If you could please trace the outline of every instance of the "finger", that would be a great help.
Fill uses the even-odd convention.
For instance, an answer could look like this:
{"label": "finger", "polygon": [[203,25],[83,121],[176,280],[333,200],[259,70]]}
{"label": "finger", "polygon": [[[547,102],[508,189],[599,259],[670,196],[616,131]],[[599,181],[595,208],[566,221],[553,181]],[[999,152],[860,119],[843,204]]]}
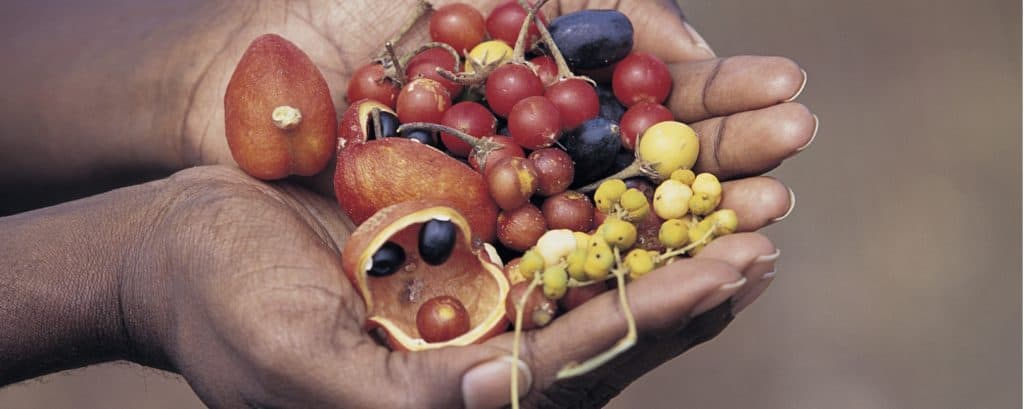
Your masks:
{"label": "finger", "polygon": [[671,64],[670,69],[675,85],[667,105],[683,122],[689,123],[717,116],[722,116],[766,107],[796,98],[803,88],[806,81],[806,73],[793,61],[782,57],[739,56],[703,61]]}
{"label": "finger", "polygon": [[[757,233],[738,233],[715,239],[698,254],[695,258],[708,258],[727,262],[735,268],[741,271],[748,283],[733,296],[733,314],[737,313],[753,301],[748,299],[752,294],[754,298],[764,290],[763,283],[769,283],[774,275],[776,259],[782,254],[767,237]],[[741,306],[741,301],[745,303]]]}
{"label": "finger", "polygon": [[733,179],[739,177],[761,174],[773,169],[781,164],[783,160],[793,156],[807,147],[815,138],[818,128],[818,118],[800,103],[786,103],[761,109],[743,112],[723,117],[718,117],[691,124],[700,139],[700,153],[695,170],[713,173],[724,179]]}
{"label": "finger", "polygon": [[795,204],[795,196],[792,191],[775,178],[762,176],[731,181],[723,183],[723,193],[720,207],[734,210],[738,217],[738,232],[751,232],[782,220],[791,213]]}
{"label": "finger", "polygon": [[[659,333],[678,328],[691,319],[729,299],[744,283],[743,277],[728,264],[713,260],[682,260],[652,272],[627,286],[629,304],[641,334]],[[582,362],[606,350],[626,335],[627,325],[615,291],[609,291],[582,305],[554,321],[548,327],[524,334],[523,356],[534,374],[533,390],[542,390],[554,382],[556,373],[569,362]],[[493,343],[506,346],[511,344],[512,333],[496,338]]]}

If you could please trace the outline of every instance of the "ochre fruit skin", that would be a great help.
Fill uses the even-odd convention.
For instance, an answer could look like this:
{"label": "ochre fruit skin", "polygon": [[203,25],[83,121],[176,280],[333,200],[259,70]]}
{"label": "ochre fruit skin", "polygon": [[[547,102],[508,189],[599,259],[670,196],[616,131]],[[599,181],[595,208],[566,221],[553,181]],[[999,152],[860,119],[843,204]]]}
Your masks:
{"label": "ochre fruit skin", "polygon": [[[225,113],[226,137],[234,159],[245,172],[254,177],[265,180],[281,179],[289,175],[311,176],[323,170],[335,152],[337,125],[336,113],[326,81],[308,56],[291,42],[273,33],[256,38],[241,58],[229,82],[225,96]],[[271,120],[271,113],[279,106],[296,107],[301,113],[302,119],[296,128],[287,131],[279,129]]]}
{"label": "ochre fruit skin", "polygon": [[360,224],[382,208],[406,201],[424,199],[439,199],[451,202],[453,207],[467,218],[474,235],[485,241],[491,241],[495,238],[498,209],[490,195],[483,176],[466,165],[436,149],[405,138],[386,138],[362,143],[349,144],[339,151],[334,183],[337,199],[342,208],[355,224]]}

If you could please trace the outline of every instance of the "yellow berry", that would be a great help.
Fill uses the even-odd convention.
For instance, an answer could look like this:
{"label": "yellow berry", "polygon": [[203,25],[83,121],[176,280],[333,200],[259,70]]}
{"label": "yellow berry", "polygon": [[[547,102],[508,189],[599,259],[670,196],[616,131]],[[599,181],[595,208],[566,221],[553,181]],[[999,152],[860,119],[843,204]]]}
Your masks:
{"label": "yellow berry", "polygon": [[602,237],[606,243],[622,250],[628,249],[634,245],[636,241],[638,232],[634,224],[615,218],[608,218],[601,226]]}
{"label": "yellow berry", "polygon": [[521,275],[528,279],[532,279],[535,275],[543,270],[545,266],[545,261],[539,252],[534,248],[524,253],[520,261],[518,268]]}
{"label": "yellow berry", "polygon": [[717,177],[710,173],[705,172],[696,176],[691,186],[693,193],[706,193],[712,196],[720,196],[722,193],[722,187]]}
{"label": "yellow berry", "polygon": [[706,244],[708,244],[713,237],[710,233],[712,229],[712,224],[707,222],[707,220],[703,220],[694,227],[689,230],[688,234],[690,243],[694,246],[689,252],[692,256],[701,251]]}
{"label": "yellow berry", "polygon": [[736,212],[731,209],[720,209],[709,215],[705,220],[712,220],[712,225],[714,225],[714,234],[716,237],[734,233],[738,226],[738,218]]}
{"label": "yellow berry", "polygon": [[549,299],[556,300],[562,298],[565,294],[567,290],[569,277],[565,269],[559,266],[553,266],[544,270],[542,278],[542,289],[545,296]]}
{"label": "yellow berry", "polygon": [[696,193],[689,198],[687,206],[690,212],[696,215],[708,215],[716,209],[720,202],[721,196],[712,196],[706,193]]}
{"label": "yellow berry", "polygon": [[661,218],[666,220],[671,219],[677,219],[686,215],[689,210],[689,201],[692,195],[690,187],[677,180],[670,179],[661,183],[656,190],[654,196],[654,209],[656,214]]}
{"label": "yellow berry", "polygon": [[587,281],[588,278],[584,268],[587,260],[587,248],[582,249],[578,248],[567,257],[567,271],[570,277],[578,281]]}
{"label": "yellow berry", "polygon": [[588,247],[590,239],[590,235],[586,233],[582,232],[572,232],[576,240],[576,248],[586,250]]}
{"label": "yellow berry", "polygon": [[630,188],[620,197],[620,205],[626,210],[627,214],[625,218],[631,221],[638,221],[643,219],[649,213],[650,205],[645,195],[639,190],[634,188]]}
{"label": "yellow berry", "polygon": [[689,169],[678,169],[671,173],[670,179],[679,181],[687,185],[691,185],[695,179],[695,175],[693,171]]}
{"label": "yellow berry", "polygon": [[[492,40],[483,42],[474,47],[468,54],[464,67],[464,72],[471,73],[475,72],[473,65],[473,61],[482,66],[490,64],[497,61],[503,63],[511,59],[513,52],[513,48],[501,40]],[[464,50],[456,50],[461,54]]]}
{"label": "yellow berry", "polygon": [[613,253],[610,246],[600,236],[593,236],[591,240],[590,246],[587,252],[587,258],[584,264],[584,270],[589,281],[598,281],[605,280],[609,275],[611,269],[615,262]]}
{"label": "yellow berry", "polygon": [[681,122],[671,121],[666,121],[655,124],[642,133],[637,143],[636,151],[640,160],[652,166],[656,173],[662,178],[668,178],[675,170],[692,168],[697,159],[699,148],[699,141],[694,130]]}
{"label": "yellow berry", "polygon": [[662,223],[659,233],[659,241],[667,248],[679,248],[685,246],[688,241],[689,226],[682,220],[680,219],[669,219]]}
{"label": "yellow berry", "polygon": [[628,267],[632,278],[638,278],[646,274],[655,268],[655,259],[648,250],[641,249],[634,249],[628,253],[623,263]]}
{"label": "yellow berry", "polygon": [[597,209],[602,212],[607,214],[612,212],[616,204],[618,204],[621,197],[627,190],[625,183],[619,179],[611,179],[602,183],[595,192],[594,198]]}

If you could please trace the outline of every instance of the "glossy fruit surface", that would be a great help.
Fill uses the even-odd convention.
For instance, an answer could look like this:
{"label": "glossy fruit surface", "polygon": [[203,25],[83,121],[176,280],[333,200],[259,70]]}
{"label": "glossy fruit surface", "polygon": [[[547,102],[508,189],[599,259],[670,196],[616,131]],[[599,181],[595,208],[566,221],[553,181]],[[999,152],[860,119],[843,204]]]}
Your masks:
{"label": "glossy fruit surface", "polygon": [[459,53],[470,50],[485,39],[486,35],[485,23],[483,15],[473,7],[463,3],[453,3],[437,8],[431,16],[429,22],[429,30],[432,40],[450,45]]}
{"label": "glossy fruit surface", "polygon": [[437,70],[442,69],[452,71],[452,66],[440,65],[432,61],[423,61],[408,66],[406,70],[406,74],[409,79],[426,78],[436,81],[442,85],[449,93],[449,95],[456,96],[462,92],[463,88],[460,84],[449,80],[441,76]]}
{"label": "glossy fruit surface", "polygon": [[524,99],[515,104],[508,116],[510,136],[523,148],[534,150],[548,147],[555,143],[561,136],[561,119],[558,107],[544,96],[532,96]]}
{"label": "glossy fruit surface", "polygon": [[612,165],[621,145],[620,134],[620,127],[614,122],[600,117],[588,121],[565,136],[561,142],[575,162],[576,170],[574,185],[581,186],[598,180],[605,175]]}
{"label": "glossy fruit surface", "polygon": [[[494,135],[481,138],[483,140],[497,145],[498,147],[488,153],[479,155],[475,153],[470,154],[468,162],[473,169],[485,175],[487,165],[499,162],[507,157],[514,157],[525,158],[525,153],[522,148],[509,137],[500,135]],[[542,182],[538,174],[538,183]]]}
{"label": "glossy fruit surface", "polygon": [[[486,27],[488,32],[492,38],[504,41],[509,44],[515,44],[524,21],[527,15],[527,11],[520,6],[516,0],[507,0],[494,8],[488,16],[486,23]],[[536,42],[540,37],[539,30],[532,24],[528,31],[526,42],[528,46]],[[541,20],[546,22],[543,13],[539,13]],[[531,0],[530,4],[534,4]]]}
{"label": "glossy fruit surface", "polygon": [[543,214],[539,209],[531,204],[525,204],[513,210],[507,210],[500,213],[498,217],[498,237],[502,244],[511,249],[522,252],[534,246],[539,238],[548,230]]}
{"label": "glossy fruit surface", "polygon": [[363,99],[350,104],[342,115],[338,130],[338,136],[343,146],[352,143],[359,143],[383,137],[395,136],[398,123],[397,114],[389,107],[379,102],[367,99]]}
{"label": "glossy fruit surface", "polygon": [[542,205],[542,213],[549,229],[566,229],[578,232],[587,232],[593,228],[595,207],[587,196],[574,191],[567,191],[560,194],[547,198]]}
{"label": "glossy fruit surface", "polygon": [[484,241],[492,241],[495,237],[495,221],[497,217],[497,207],[491,198],[483,176],[466,165],[438,150],[404,138],[386,138],[381,140],[348,144],[339,151],[334,181],[336,197],[342,208],[354,223],[361,224],[379,210],[392,205],[410,200],[429,199],[448,200],[463,215],[469,220],[474,234]]}
{"label": "glossy fruit surface", "polygon": [[[367,330],[382,329],[387,336],[388,343],[393,349],[420,350],[477,343],[503,331],[507,327],[505,303],[510,288],[501,270],[482,246],[472,243],[469,222],[443,201],[407,201],[384,209],[358,227],[348,239],[342,252],[342,269],[364,302],[367,316],[365,326]],[[423,305],[441,296],[453,297],[462,304],[469,319],[469,329],[460,335],[443,342],[434,342],[425,338],[439,339],[420,332],[417,318],[421,311],[444,313]],[[422,224],[437,219],[449,219],[457,228],[456,244],[449,259],[441,265],[433,266],[415,257],[418,237]],[[380,278],[366,274],[373,255],[388,241],[404,249],[408,260],[394,273]],[[448,314],[438,314],[443,318]]]}
{"label": "glossy fruit surface", "polygon": [[[478,138],[496,134],[496,119],[486,107],[477,102],[465,101],[453,105],[445,111],[439,123],[446,126],[460,130]],[[447,133],[441,133],[441,139],[443,144],[455,157],[466,158],[472,149],[470,145],[454,136]]]}
{"label": "glossy fruit surface", "polygon": [[623,145],[626,149],[631,151],[635,149],[636,140],[646,129],[658,123],[673,120],[673,114],[669,109],[657,103],[645,102],[640,102],[628,109],[622,117],[620,123],[622,132],[621,135]]}
{"label": "glossy fruit surface", "polygon": [[548,87],[544,96],[558,107],[561,120],[562,129],[567,131],[579,126],[588,120],[598,116],[600,111],[600,102],[596,90],[592,84],[580,79],[567,79],[556,83]]}
{"label": "glossy fruit surface", "polygon": [[641,102],[660,104],[666,100],[672,88],[672,78],[667,65],[658,58],[650,54],[639,52],[634,52],[617,64],[612,81],[613,90],[618,100],[628,107]]}
{"label": "glossy fruit surface", "polygon": [[452,103],[451,96],[441,83],[428,78],[418,78],[405,85],[399,95],[396,104],[396,110],[399,118],[402,123],[420,122],[439,123],[445,111],[449,109]]}
{"label": "glossy fruit surface", "polygon": [[545,87],[548,87],[556,83],[558,79],[558,68],[553,58],[549,56],[543,55],[529,60],[530,63],[534,65],[535,70]]}
{"label": "glossy fruit surface", "polygon": [[385,78],[385,69],[380,63],[374,62],[361,67],[354,72],[348,84],[346,100],[351,103],[363,99],[371,99],[382,103],[394,109],[399,90],[399,87],[390,80]]}
{"label": "glossy fruit surface", "polygon": [[537,190],[537,173],[535,165],[529,159],[517,157],[509,157],[487,166],[485,176],[489,192],[495,203],[503,210],[513,210],[527,203],[529,199]]}
{"label": "glossy fruit surface", "polygon": [[431,265],[439,265],[444,263],[451,255],[456,244],[457,228],[451,221],[442,219],[434,219],[423,224],[420,230],[418,240],[418,251],[421,259],[425,262]]}
{"label": "glossy fruit surface", "polygon": [[625,111],[625,108],[618,100],[615,96],[613,91],[608,87],[604,86],[599,86],[597,89],[600,103],[599,116],[619,123]]}
{"label": "glossy fruit surface", "polygon": [[486,81],[485,94],[488,104],[496,115],[507,118],[515,104],[528,97],[544,95],[545,89],[539,77],[528,67],[518,64],[505,64],[493,72]]}
{"label": "glossy fruit surface", "polygon": [[573,180],[575,171],[575,166],[569,154],[558,148],[551,147],[536,150],[530,153],[529,157],[534,163],[537,170],[538,180],[538,194],[542,196],[549,196],[563,192],[570,186]]}
{"label": "glossy fruit surface", "polygon": [[459,300],[450,296],[439,296],[426,301],[419,309],[416,319],[417,328],[423,340],[431,343],[435,343],[448,341],[464,334],[470,330],[470,319],[469,314]]}
{"label": "glossy fruit surface", "polygon": [[591,69],[603,67],[615,63],[628,55],[633,48],[633,25],[627,17],[620,12],[612,10],[583,10],[562,15],[551,22],[549,29],[552,37],[572,69]]}
{"label": "glossy fruit surface", "polygon": [[241,58],[228,84],[224,100],[226,138],[233,157],[241,169],[253,177],[266,180],[280,179],[292,174],[306,176],[314,175],[323,169],[334,154],[337,143],[337,115],[326,82],[320,72],[307,55],[291,42],[277,35],[267,34],[254,40]]}

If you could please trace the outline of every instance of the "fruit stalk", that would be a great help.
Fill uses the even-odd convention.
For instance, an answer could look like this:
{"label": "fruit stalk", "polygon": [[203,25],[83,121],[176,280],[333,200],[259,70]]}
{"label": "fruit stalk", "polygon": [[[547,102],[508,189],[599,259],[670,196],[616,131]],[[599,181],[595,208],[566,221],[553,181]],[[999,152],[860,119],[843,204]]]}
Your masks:
{"label": "fruit stalk", "polygon": [[[513,361],[518,361],[520,353],[523,313],[528,299],[530,295],[540,282],[540,275],[536,274],[531,282],[522,296],[516,303],[516,311],[515,332],[513,342]],[[518,388],[518,377],[519,371],[517,365],[511,365],[511,377],[510,388],[512,408],[519,409]]]}
{"label": "fruit stalk", "polygon": [[482,169],[486,161],[486,157],[495,150],[500,149],[502,145],[482,138],[478,138],[462,131],[458,129],[438,124],[423,122],[414,122],[401,125],[398,129],[399,134],[407,130],[424,130],[451,134],[472,147],[471,153],[481,165]]}

